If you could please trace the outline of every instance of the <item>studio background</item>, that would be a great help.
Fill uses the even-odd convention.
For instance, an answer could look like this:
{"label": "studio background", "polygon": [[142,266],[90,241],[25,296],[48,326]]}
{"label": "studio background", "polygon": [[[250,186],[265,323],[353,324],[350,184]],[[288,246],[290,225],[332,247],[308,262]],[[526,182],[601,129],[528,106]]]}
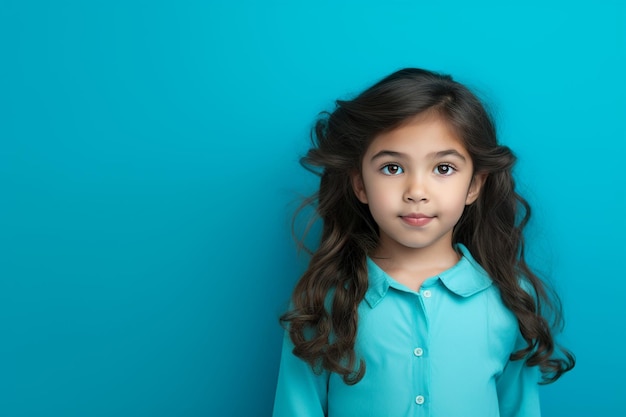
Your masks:
{"label": "studio background", "polygon": [[297,254],[290,232],[291,216],[301,197],[313,191],[316,181],[297,162],[307,148],[310,128],[318,112],[332,109],[334,99],[350,97],[394,70],[411,65],[450,73],[484,97],[495,116],[501,140],[518,154],[518,186],[533,206],[534,217],[527,234],[532,263],[553,280],[563,299],[567,326],[560,340],[577,355],[577,367],[555,384],[541,389],[544,417],[625,417],[623,326],[626,189],[624,168],[626,100],[626,9],[623,1],[438,2],[414,1],[287,2],[271,1],[0,1],[0,414],[4,416],[270,416],[282,336],[277,320],[307,259]]}

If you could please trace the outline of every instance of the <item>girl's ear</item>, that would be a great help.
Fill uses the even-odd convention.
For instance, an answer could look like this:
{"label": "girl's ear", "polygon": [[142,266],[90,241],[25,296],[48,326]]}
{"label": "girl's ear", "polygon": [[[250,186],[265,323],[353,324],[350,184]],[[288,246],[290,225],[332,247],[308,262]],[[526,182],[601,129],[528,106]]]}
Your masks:
{"label": "girl's ear", "polygon": [[360,202],[364,204],[368,204],[368,200],[363,181],[362,175],[359,172],[355,171],[351,173],[351,181],[353,190],[357,198]]}
{"label": "girl's ear", "polygon": [[466,205],[469,205],[476,201],[481,191],[486,179],[488,175],[487,173],[476,173],[473,177],[470,185],[466,199]]}

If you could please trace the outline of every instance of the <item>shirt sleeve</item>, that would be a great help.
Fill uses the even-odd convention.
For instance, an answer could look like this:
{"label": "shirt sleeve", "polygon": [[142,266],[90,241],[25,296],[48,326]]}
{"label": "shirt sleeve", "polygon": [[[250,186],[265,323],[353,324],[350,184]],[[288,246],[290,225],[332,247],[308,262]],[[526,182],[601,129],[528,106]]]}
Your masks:
{"label": "shirt sleeve", "polygon": [[320,375],[316,375],[308,364],[292,353],[293,345],[287,331],[285,333],[283,343],[280,366],[273,412],[273,417],[323,417],[327,415],[328,371],[323,371]]}
{"label": "shirt sleeve", "polygon": [[524,359],[513,361],[509,360],[502,373],[496,380],[500,412],[500,417],[537,417],[541,416],[539,394],[539,386],[540,372],[537,366],[528,367]]}

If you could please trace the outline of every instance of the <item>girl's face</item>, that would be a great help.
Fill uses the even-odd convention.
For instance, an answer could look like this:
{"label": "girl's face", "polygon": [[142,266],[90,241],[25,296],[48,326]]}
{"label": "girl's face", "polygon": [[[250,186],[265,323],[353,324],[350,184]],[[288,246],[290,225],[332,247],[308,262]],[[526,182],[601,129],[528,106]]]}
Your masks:
{"label": "girl's face", "polygon": [[379,227],[380,239],[377,254],[391,256],[407,249],[412,249],[440,254],[449,253],[452,248],[452,231],[462,214],[465,206],[475,202],[485,178],[482,174],[474,176],[471,157],[457,136],[438,115],[425,114],[417,116],[394,130],[379,135],[370,144],[362,161],[362,171],[352,176],[352,184],[357,197],[362,203],[367,204],[374,219]]}

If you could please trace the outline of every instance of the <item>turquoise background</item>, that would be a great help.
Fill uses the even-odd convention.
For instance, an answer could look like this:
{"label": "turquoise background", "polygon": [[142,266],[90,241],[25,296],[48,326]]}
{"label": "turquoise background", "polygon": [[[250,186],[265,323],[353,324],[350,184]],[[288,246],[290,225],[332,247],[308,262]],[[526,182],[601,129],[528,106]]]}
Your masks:
{"label": "turquoise background", "polygon": [[271,412],[281,339],[277,319],[306,260],[297,254],[290,233],[290,217],[300,197],[312,191],[316,180],[299,167],[298,158],[308,147],[308,132],[316,114],[400,67],[417,66],[451,73],[484,96],[496,116],[502,141],[517,151],[519,187],[536,210],[528,235],[531,261],[551,278],[563,297],[567,322],[562,341],[578,355],[578,367],[556,384],[542,389],[544,417],[626,416],[624,344],[625,243],[626,181],[623,167],[626,133],[626,8],[623,1],[534,1],[526,2],[406,1],[296,2],[260,1],[56,1],[0,0],[0,414],[4,416],[268,416]]}

